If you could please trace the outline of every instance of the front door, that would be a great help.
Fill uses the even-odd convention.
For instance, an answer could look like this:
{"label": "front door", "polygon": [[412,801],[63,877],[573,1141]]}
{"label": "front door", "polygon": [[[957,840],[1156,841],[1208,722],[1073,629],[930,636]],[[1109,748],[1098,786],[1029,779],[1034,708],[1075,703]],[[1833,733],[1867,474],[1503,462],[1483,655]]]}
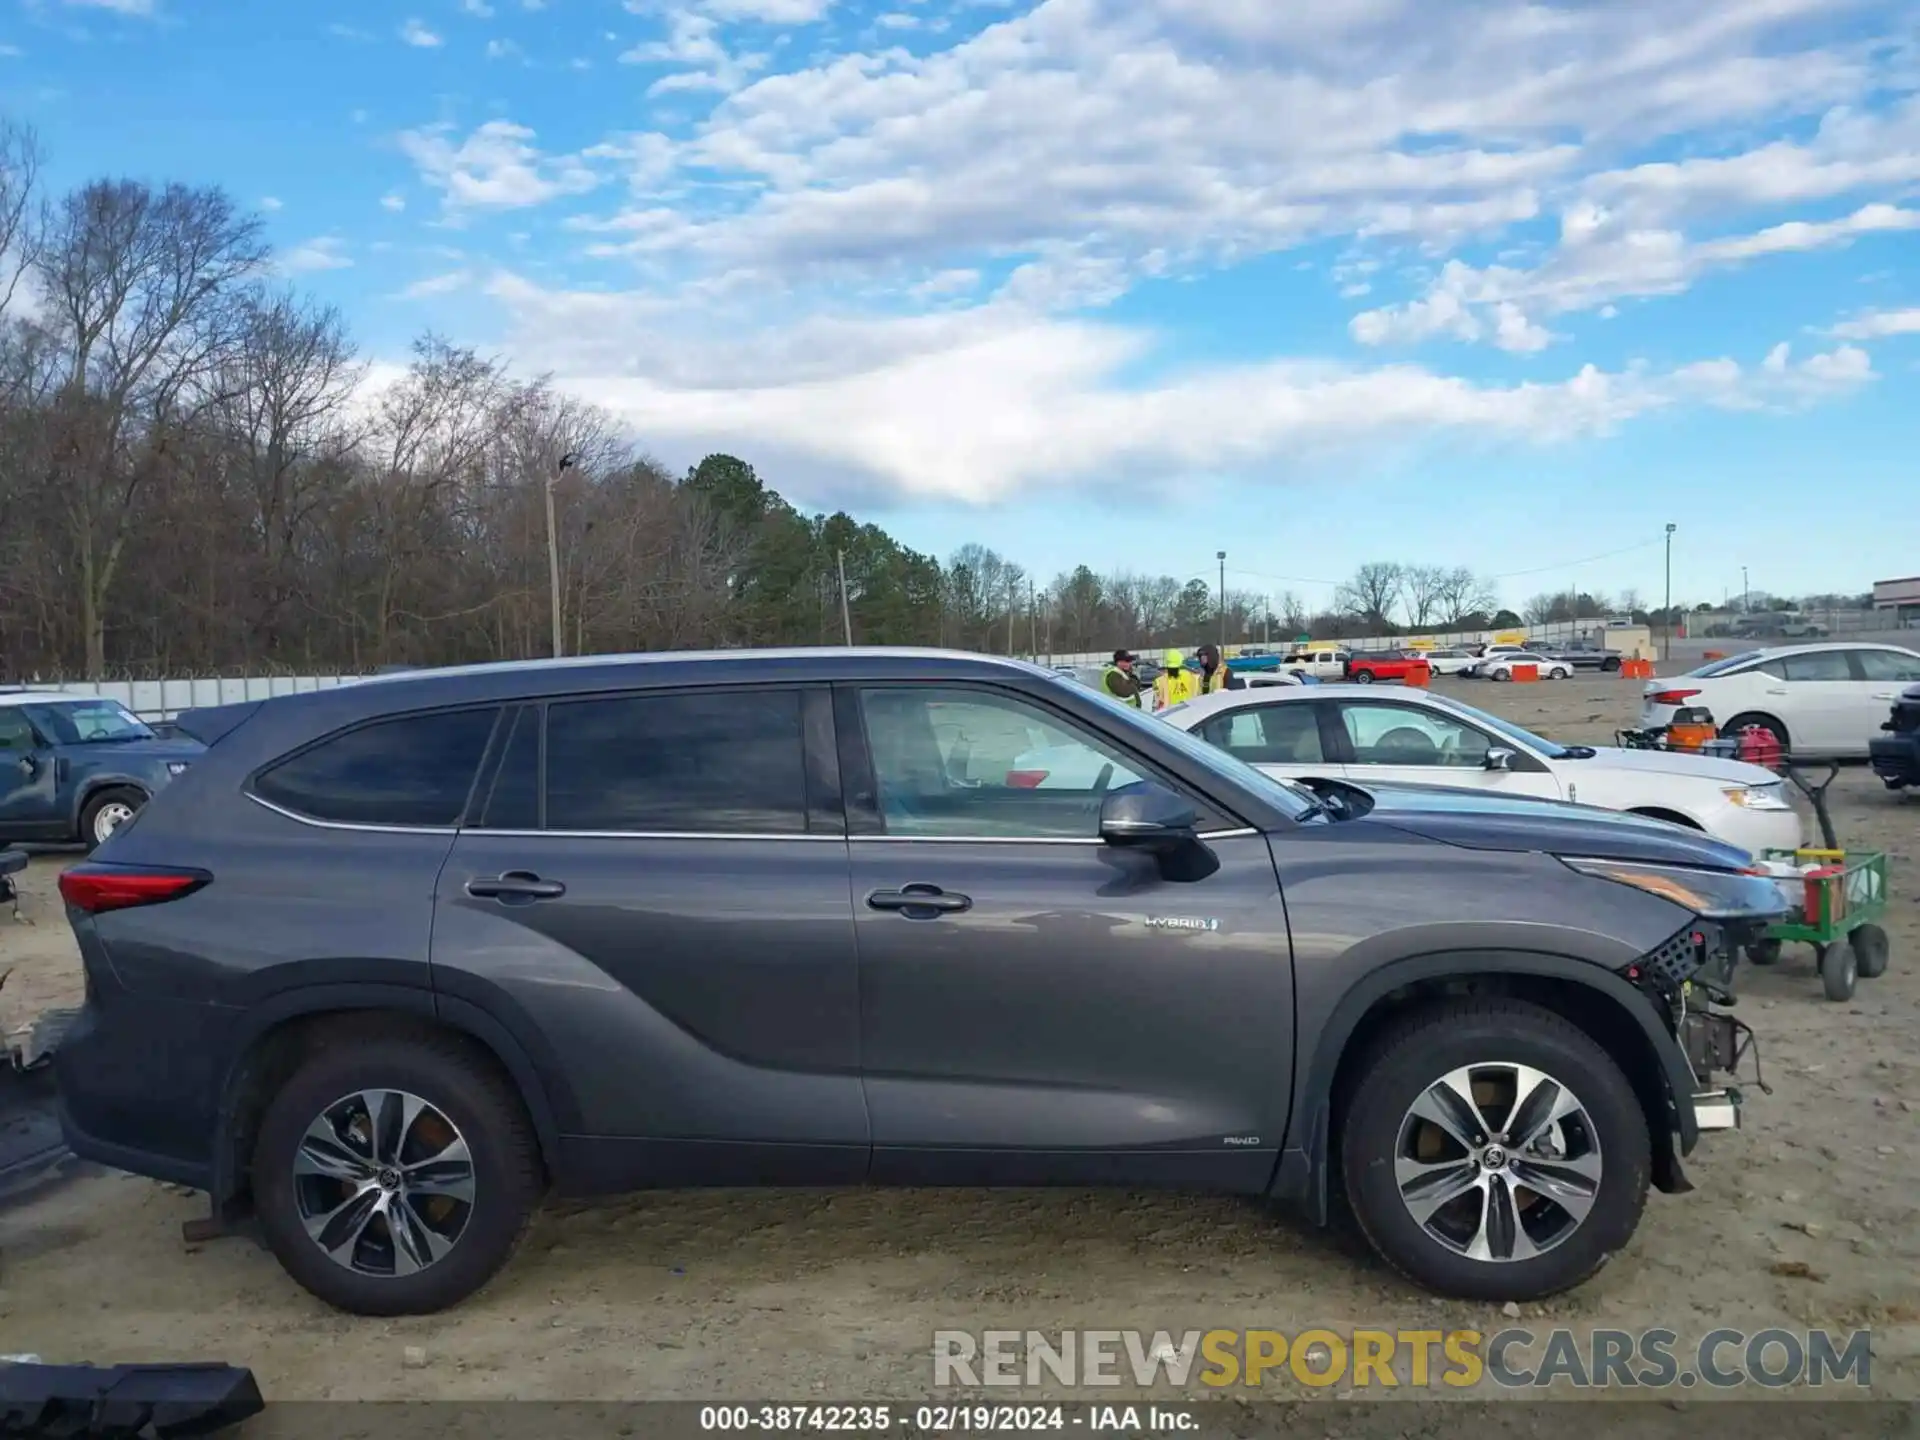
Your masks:
{"label": "front door", "polygon": [[761,687],[574,698],[525,707],[440,876],[432,950],[437,991],[523,1021],[552,1051],[534,1059],[565,1077],[574,1114],[561,1118],[587,1189],[618,1190],[651,1184],[856,1183],[865,1177],[868,1136],[858,1070],[858,1001],[844,822],[834,790],[832,732],[828,691]]}
{"label": "front door", "polygon": [[1287,1114],[1292,1030],[1291,946],[1267,842],[1202,807],[1204,846],[1174,862],[1100,843],[1097,825],[1104,795],[1152,777],[1147,763],[1036,700],[992,687],[845,687],[837,692],[860,964],[862,1072],[873,1133],[875,1179],[920,1183],[1138,1183],[1261,1191],[1271,1175]]}
{"label": "front door", "polygon": [[57,834],[63,839],[68,820],[58,813],[55,758],[39,738],[23,711],[18,707],[0,706],[0,843],[8,839],[28,840]]}
{"label": "front door", "polygon": [[1790,747],[1795,750],[1813,753],[1864,753],[1871,728],[1860,729],[1860,692],[1867,688],[1855,678],[1846,650],[1822,650],[1784,656],[1778,663],[1783,680],[1769,685],[1760,708],[1773,699],[1785,708],[1781,717],[1788,726]]}
{"label": "front door", "polygon": [[[1445,712],[1403,702],[1371,699],[1333,702],[1331,733],[1324,738],[1344,756],[1347,777],[1358,783],[1411,784],[1468,788],[1536,798],[1578,800],[1578,795],[1566,795],[1548,765],[1504,739]],[[1506,768],[1488,768],[1489,753],[1497,747],[1512,752]]]}

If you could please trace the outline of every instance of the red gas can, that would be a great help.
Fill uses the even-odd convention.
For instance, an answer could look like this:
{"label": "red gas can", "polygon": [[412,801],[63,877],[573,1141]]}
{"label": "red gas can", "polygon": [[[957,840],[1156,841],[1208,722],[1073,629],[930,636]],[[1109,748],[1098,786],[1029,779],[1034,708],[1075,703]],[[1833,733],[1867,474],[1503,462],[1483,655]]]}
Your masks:
{"label": "red gas can", "polygon": [[1752,725],[1743,727],[1738,734],[1737,759],[1772,770],[1779,770],[1784,757],[1782,747],[1773,731],[1765,726]]}

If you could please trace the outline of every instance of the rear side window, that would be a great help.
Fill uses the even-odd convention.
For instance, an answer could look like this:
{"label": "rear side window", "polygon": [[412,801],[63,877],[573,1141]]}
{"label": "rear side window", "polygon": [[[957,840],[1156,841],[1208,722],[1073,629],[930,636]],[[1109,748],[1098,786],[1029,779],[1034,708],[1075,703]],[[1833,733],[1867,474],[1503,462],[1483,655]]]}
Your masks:
{"label": "rear side window", "polygon": [[796,834],[806,832],[806,790],[800,692],[794,689],[647,695],[552,704],[548,709],[546,755],[546,829],[606,832]]}
{"label": "rear side window", "polygon": [[411,827],[452,827],[459,822],[498,714],[496,706],[477,709],[415,714],[376,722],[337,735],[276,764],[255,778],[252,789],[261,799],[305,817],[337,823]]}
{"label": "rear side window", "polygon": [[1845,651],[1818,651],[1784,657],[1782,664],[1785,679],[1791,682],[1850,681],[1853,677]]}

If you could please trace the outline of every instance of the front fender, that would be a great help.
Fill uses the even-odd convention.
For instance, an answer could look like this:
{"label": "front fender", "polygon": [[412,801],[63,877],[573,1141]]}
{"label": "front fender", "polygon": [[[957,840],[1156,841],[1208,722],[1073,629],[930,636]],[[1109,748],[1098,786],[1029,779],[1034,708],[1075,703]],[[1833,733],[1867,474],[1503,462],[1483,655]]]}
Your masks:
{"label": "front fender", "polygon": [[[1517,950],[1457,950],[1413,956],[1368,970],[1340,996],[1320,1028],[1318,1042],[1297,1057],[1295,1102],[1269,1193],[1277,1199],[1306,1203],[1323,1224],[1327,1213],[1327,1168],[1334,1080],[1349,1043],[1369,1010],[1390,993],[1421,982],[1478,976],[1522,977],[1574,984],[1592,992],[1596,1000],[1610,1001],[1641,1030],[1659,1062],[1664,1098],[1671,1112],[1681,1157],[1692,1153],[1700,1134],[1690,1101],[1695,1081],[1685,1055],[1644,996],[1620,975],[1588,960],[1544,952]],[[1666,1137],[1654,1134],[1657,1153]]]}
{"label": "front fender", "polygon": [[160,786],[152,775],[120,767],[105,767],[62,757],[55,764],[65,768],[65,775],[56,774],[57,795],[56,804],[77,834],[82,812],[93,795],[110,788],[132,788],[150,800]]}

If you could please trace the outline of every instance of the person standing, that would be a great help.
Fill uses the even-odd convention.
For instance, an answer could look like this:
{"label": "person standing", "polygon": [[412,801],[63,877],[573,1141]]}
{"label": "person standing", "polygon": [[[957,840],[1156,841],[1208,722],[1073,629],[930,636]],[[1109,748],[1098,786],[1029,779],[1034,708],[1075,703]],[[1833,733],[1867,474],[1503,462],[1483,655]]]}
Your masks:
{"label": "person standing", "polygon": [[1170,648],[1164,653],[1162,673],[1155,679],[1153,686],[1155,699],[1154,710],[1159,711],[1195,698],[1199,692],[1196,677],[1186,666],[1185,659],[1179,650]]}
{"label": "person standing", "polygon": [[1103,690],[1110,696],[1137,709],[1143,708],[1141,680],[1135,671],[1135,656],[1125,648],[1114,650],[1111,662],[1103,672]]}
{"label": "person standing", "polygon": [[1196,658],[1199,663],[1198,687],[1201,693],[1209,694],[1233,688],[1231,672],[1224,663],[1217,647],[1211,643],[1201,645],[1196,652]]}

